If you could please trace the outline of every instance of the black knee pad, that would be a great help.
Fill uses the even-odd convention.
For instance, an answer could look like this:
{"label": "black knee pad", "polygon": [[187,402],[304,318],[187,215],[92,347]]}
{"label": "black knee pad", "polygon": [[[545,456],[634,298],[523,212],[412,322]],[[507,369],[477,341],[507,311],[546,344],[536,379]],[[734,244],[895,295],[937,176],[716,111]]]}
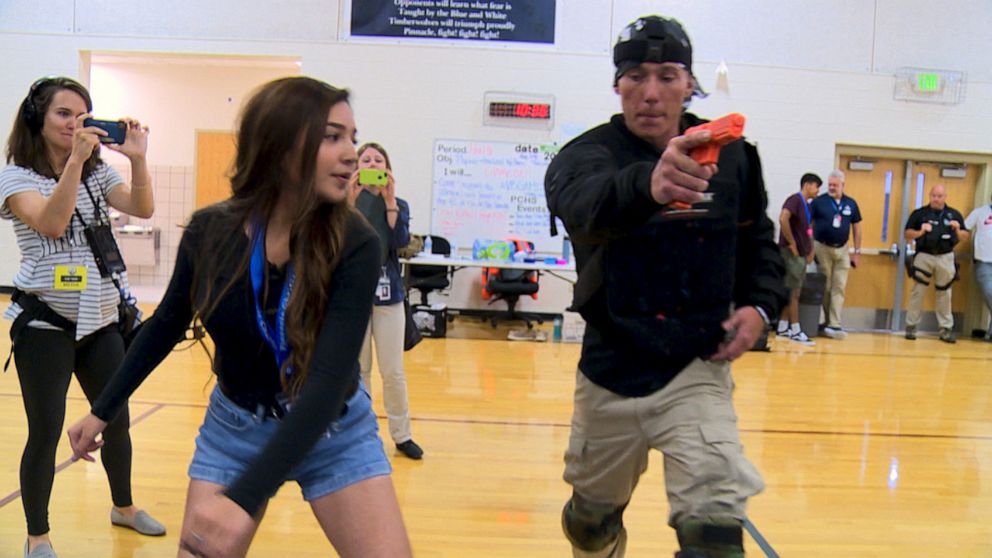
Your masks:
{"label": "black knee pad", "polygon": [[911,270],[910,277],[916,282],[921,284],[925,286],[929,286],[930,282],[931,274],[918,268],[913,267]]}
{"label": "black knee pad", "polygon": [[675,555],[679,558],[744,558],[742,522],[734,519],[707,518],[705,519],[691,519],[685,520],[677,525],[676,532],[682,551]]}
{"label": "black knee pad", "polygon": [[954,282],[957,279],[952,279],[950,282],[944,285],[935,285],[935,289],[938,291],[942,291],[949,290],[952,286]]}
{"label": "black knee pad", "polygon": [[586,500],[574,492],[572,497],[566,504],[562,513],[562,520],[563,530],[567,538],[575,547],[588,552],[601,550],[614,542],[623,528],[622,516],[627,504],[620,505],[597,503]]}

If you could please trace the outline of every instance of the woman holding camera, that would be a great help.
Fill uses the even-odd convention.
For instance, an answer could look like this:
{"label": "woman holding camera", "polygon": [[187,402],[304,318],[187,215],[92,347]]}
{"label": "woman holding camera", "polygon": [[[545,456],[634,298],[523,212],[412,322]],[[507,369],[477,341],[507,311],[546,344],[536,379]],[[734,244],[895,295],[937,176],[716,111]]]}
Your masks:
{"label": "woman holding camera", "polygon": [[[102,278],[85,229],[109,225],[109,208],[144,218],[152,216],[154,206],[146,156],[148,129],[134,119],[121,119],[127,128],[124,143],[103,145],[129,158],[134,182],[129,185],[99,157],[101,140],[109,135],[103,128],[83,125],[93,107],[87,88],[70,78],[58,77],[37,80],[21,104],[8,140],[6,158],[8,166],[0,172],[0,217],[12,220],[21,257],[20,269],[14,279],[15,291],[4,317],[15,321],[11,327],[12,351],[27,417],[28,439],[20,462],[20,485],[28,532],[25,557],[55,557],[49,536],[48,506],[54,480],[56,451],[64,420],[67,389],[74,372],[88,400],[95,400],[123,358],[124,346],[117,322],[121,294],[111,277]],[[165,527],[133,505],[131,491],[131,443],[128,431],[129,418],[126,410],[106,429],[101,459],[109,480],[113,502],[111,521],[149,535],[164,535]],[[126,276],[120,275],[121,287],[126,289]]]}
{"label": "woman holding camera", "polygon": [[358,149],[358,170],[352,175],[350,192],[354,204],[378,233],[380,253],[382,261],[371,318],[362,348],[360,363],[363,382],[371,390],[372,341],[374,340],[378,367],[383,380],[383,401],[387,416],[391,437],[400,453],[411,459],[420,460],[424,451],[412,439],[407,386],[403,364],[403,356],[406,320],[404,303],[405,289],[397,251],[410,241],[409,222],[410,216],[408,203],[397,197],[395,182],[387,152],[380,144],[369,142]]}
{"label": "woman holding camera", "polygon": [[404,558],[411,553],[369,395],[359,381],[358,357],[369,317],[379,270],[378,240],[374,231],[347,202],[348,185],[356,164],[355,123],[347,92],[311,78],[295,77],[266,83],[250,97],[241,114],[231,198],[196,212],[183,233],[170,283],[153,316],[144,323],[119,370],[85,418],[68,430],[75,456],[84,457],[99,446],[96,437],[119,412],[127,398],[169,353],[195,316],[201,319],[216,346],[214,368],[217,378],[192,459],[179,556],[244,557],[269,501],[285,480],[296,480],[325,534],[341,556]]}

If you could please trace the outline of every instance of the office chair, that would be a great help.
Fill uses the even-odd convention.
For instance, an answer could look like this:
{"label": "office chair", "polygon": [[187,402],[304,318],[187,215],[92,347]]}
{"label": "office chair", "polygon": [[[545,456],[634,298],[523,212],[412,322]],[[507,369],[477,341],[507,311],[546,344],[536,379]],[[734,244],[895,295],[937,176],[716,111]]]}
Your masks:
{"label": "office chair", "polygon": [[[422,305],[428,305],[427,298],[431,291],[444,289],[449,287],[452,268],[448,267],[410,264],[408,265],[407,284],[407,289],[416,289],[420,292]],[[450,242],[445,238],[430,234],[432,245],[431,253],[450,257],[451,251]]]}
{"label": "office chair", "polygon": [[[535,314],[516,311],[516,305],[521,295],[529,295],[536,300],[538,296],[539,285],[538,272],[533,270],[526,270],[492,267],[494,268],[483,268],[482,275],[482,298],[491,304],[498,300],[504,300],[507,305],[507,310],[503,312],[495,312],[489,318],[492,327],[496,327],[499,320],[523,320],[529,329],[533,328],[532,320],[543,324],[543,319]],[[515,240],[517,249],[523,249],[533,251],[533,242]]]}

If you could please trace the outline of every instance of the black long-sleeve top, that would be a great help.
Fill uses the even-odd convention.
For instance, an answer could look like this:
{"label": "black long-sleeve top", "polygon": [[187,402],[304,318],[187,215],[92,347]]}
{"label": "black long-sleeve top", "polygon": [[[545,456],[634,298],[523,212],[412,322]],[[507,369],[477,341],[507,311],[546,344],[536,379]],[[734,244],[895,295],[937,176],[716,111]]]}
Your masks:
{"label": "black long-sleeve top", "polygon": [[[357,385],[359,370],[357,360],[371,311],[374,291],[380,269],[379,240],[374,230],[355,212],[349,216],[345,242],[339,262],[333,273],[324,320],[316,340],[306,382],[276,432],[245,472],[225,489],[225,494],[252,515],[273,495],[292,469],[340,414],[347,397]],[[163,299],[135,339],[117,372],[92,407],[92,413],[108,423],[123,407],[130,395],[183,337],[192,319],[191,284],[205,280],[204,258],[217,258],[220,271],[212,286],[216,293],[233,277],[250,245],[242,224],[215,205],[195,213],[181,239],[173,274]],[[246,268],[204,323],[216,346],[214,370],[222,390],[234,399],[272,401],[281,390],[275,357],[258,330],[250,275]]]}
{"label": "black long-sleeve top", "polygon": [[[721,148],[718,173],[709,180],[713,200],[693,207],[706,211],[678,217],[668,213],[650,196],[650,176],[663,152],[630,132],[618,113],[609,122],[584,133],[563,147],[546,171],[545,186],[550,212],[563,220],[575,249],[578,277],[572,305],[587,321],[579,369],[593,382],[619,394],[632,397],[644,396],[662,388],[694,359],[711,356],[725,337],[721,324],[729,315],[732,307],[757,306],[770,317],[777,316],[784,300],[783,263],[773,239],[774,225],[766,214],[767,201],[757,149],[740,139]],[[691,113],[683,113],[680,130],[705,122]]]}

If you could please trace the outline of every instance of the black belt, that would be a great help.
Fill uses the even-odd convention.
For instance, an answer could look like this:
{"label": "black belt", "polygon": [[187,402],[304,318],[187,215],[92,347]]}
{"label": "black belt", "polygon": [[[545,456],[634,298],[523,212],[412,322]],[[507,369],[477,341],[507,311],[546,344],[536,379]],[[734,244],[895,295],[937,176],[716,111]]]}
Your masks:
{"label": "black belt", "polygon": [[[259,418],[267,418],[282,419],[289,410],[275,398],[275,394],[265,394],[235,393],[221,382],[218,382],[220,391],[232,402]],[[357,379],[349,389],[344,398],[347,402],[357,393],[358,385]],[[342,417],[347,413],[348,407],[345,402],[338,418]]]}
{"label": "black belt", "polygon": [[841,248],[845,246],[846,242],[845,243],[837,244],[833,244],[825,242],[821,242],[821,244],[823,244],[829,247],[834,248]]}
{"label": "black belt", "polygon": [[253,414],[259,418],[273,418],[280,419],[286,414],[286,409],[274,399],[274,395],[270,394],[265,395],[245,393],[237,393],[231,390],[221,382],[218,383],[220,391],[231,401],[243,409]]}

